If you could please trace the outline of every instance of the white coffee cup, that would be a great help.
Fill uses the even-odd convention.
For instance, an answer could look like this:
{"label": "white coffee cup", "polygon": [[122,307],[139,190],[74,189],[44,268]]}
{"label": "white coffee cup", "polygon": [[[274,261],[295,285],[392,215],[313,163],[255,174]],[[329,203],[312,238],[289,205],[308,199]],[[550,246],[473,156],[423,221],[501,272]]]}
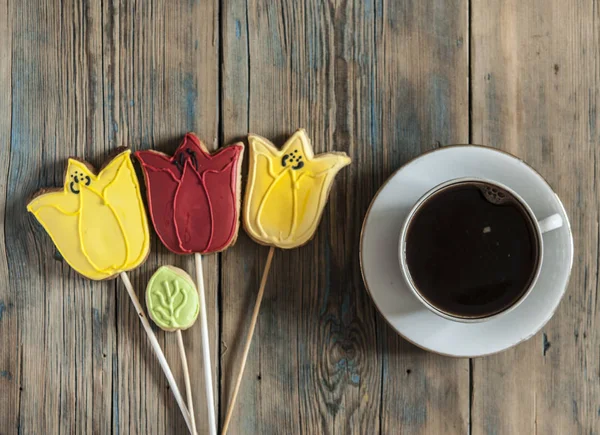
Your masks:
{"label": "white coffee cup", "polygon": [[[513,310],[526,299],[537,282],[543,264],[543,234],[562,227],[564,222],[559,214],[554,214],[538,221],[529,205],[518,193],[501,183],[488,179],[467,177],[449,180],[436,186],[424,194],[414,205],[409,212],[401,228],[399,244],[399,258],[401,273],[412,293],[432,312],[444,318],[455,321],[469,323],[486,321],[505,314]],[[538,260],[533,276],[526,290],[509,306],[501,311],[485,317],[476,317],[462,316],[447,312],[433,305],[421,293],[413,281],[407,262],[406,250],[407,246],[407,236],[409,225],[423,204],[434,195],[444,189],[456,184],[469,183],[468,182],[489,184],[507,192],[517,200],[529,216],[533,225],[533,229],[536,233]]]}

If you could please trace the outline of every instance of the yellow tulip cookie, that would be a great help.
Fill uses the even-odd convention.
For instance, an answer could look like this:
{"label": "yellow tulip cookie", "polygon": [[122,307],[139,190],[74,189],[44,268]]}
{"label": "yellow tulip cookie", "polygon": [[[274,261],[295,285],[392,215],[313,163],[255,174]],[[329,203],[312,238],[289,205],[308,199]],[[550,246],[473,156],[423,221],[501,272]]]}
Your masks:
{"label": "yellow tulip cookie", "polygon": [[318,225],[334,179],[341,168],[350,164],[351,160],[345,153],[339,152],[326,153],[315,156],[309,139],[304,130],[300,129],[291,136],[280,150],[268,140],[256,135],[249,135],[250,156],[249,175],[244,206],[244,225],[248,234],[259,243],[286,249],[294,248],[304,244],[311,239]]}
{"label": "yellow tulip cookie", "polygon": [[143,263],[149,251],[149,233],[146,214],[140,193],[140,189],[130,156],[130,150],[123,148],[117,150],[116,156],[111,160],[96,174],[92,166],[85,162],[74,158],[69,159],[63,189],[43,189],[37,193],[27,206],[27,210],[32,213],[45,229],[68,264],[80,274],[93,280],[110,279],[121,272],[133,269]]}

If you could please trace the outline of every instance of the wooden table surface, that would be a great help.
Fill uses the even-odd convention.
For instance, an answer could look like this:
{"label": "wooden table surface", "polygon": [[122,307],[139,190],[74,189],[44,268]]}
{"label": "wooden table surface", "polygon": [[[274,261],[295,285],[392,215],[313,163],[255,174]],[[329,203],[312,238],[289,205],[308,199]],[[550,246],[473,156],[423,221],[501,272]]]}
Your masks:
{"label": "wooden table surface", "polygon": [[[282,143],[297,127],[306,127],[317,151],[344,150],[355,162],[340,173],[314,240],[300,249],[276,252],[230,434],[600,434],[599,200],[600,158],[600,4],[598,0],[418,0],[232,0],[140,1],[0,0],[0,212],[2,216],[0,259],[0,434],[118,433],[185,434],[184,423],[121,281],[93,282],[82,278],[56,257],[50,239],[25,208],[27,198],[40,187],[61,185],[67,156],[76,155],[98,165],[117,146],[173,152],[186,131],[195,131],[212,149],[244,138],[249,131]],[[514,153],[538,169],[560,195],[570,215],[577,250],[569,291],[552,320],[535,337],[502,354],[476,359],[453,359],[424,352],[399,337],[378,314],[362,283],[358,257],[360,226],[374,192],[396,168],[424,151],[454,143],[482,143]],[[236,245],[222,254],[206,256],[205,268],[217,409],[222,423],[267,251],[241,233]],[[200,433],[206,432],[199,325],[183,335],[188,348]],[[151,256],[131,277],[139,295],[158,264],[173,264],[193,272],[192,258],[169,254],[153,234]],[[158,331],[159,340],[183,388],[175,336]]]}

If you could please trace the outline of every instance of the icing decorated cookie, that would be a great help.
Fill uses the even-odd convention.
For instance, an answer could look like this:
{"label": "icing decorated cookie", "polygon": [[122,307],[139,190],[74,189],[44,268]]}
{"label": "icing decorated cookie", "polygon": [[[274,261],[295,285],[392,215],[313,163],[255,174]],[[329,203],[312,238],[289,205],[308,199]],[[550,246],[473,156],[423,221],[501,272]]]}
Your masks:
{"label": "icing decorated cookie", "polygon": [[244,225],[247,232],[253,239],[260,243],[286,249],[298,247],[311,239],[318,225],[334,179],[339,170],[352,162],[345,153],[339,152],[327,153],[315,156],[309,139],[304,130],[300,129],[289,138],[280,151],[269,140],[256,135],[249,135],[250,154],[249,175],[244,206]]}
{"label": "icing decorated cookie", "polygon": [[146,301],[149,314],[153,321],[162,329],[168,331],[174,331],[178,329],[187,329],[193,325],[199,313],[199,299],[196,287],[192,279],[184,270],[171,266],[161,266],[154,274],[149,281],[146,292]]}
{"label": "icing decorated cookie", "polygon": [[140,151],[134,154],[142,165],[147,188],[148,207],[154,227],[163,244],[174,253],[183,254],[219,252],[233,244],[238,234],[239,220],[241,162],[244,146],[240,143],[228,146],[211,154],[200,140],[192,133],[188,133],[172,157],[154,150]]}
{"label": "icing decorated cookie", "polygon": [[74,158],[69,158],[63,189],[45,189],[38,192],[28,204],[27,210],[32,213],[48,233],[62,256],[72,268],[85,277],[95,280],[110,279],[121,272],[131,270],[143,263],[149,251],[149,233],[146,215],[137,178],[130,157],[130,150],[122,148],[117,150],[117,154],[96,174],[92,166],[85,162]]}

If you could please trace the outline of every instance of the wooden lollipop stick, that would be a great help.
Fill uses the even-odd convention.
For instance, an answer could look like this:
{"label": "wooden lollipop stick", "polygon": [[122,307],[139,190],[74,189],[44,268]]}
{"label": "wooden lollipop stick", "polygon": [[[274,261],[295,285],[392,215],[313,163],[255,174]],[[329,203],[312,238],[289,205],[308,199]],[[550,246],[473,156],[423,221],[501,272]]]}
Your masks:
{"label": "wooden lollipop stick", "polygon": [[182,334],[180,329],[177,329],[176,332],[178,344],[184,375],[184,379],[186,390],[188,409],[190,414],[193,430],[195,435],[197,435],[197,431],[194,413],[192,393],[188,365]]}
{"label": "wooden lollipop stick", "polygon": [[171,390],[179,406],[189,431],[194,435],[193,428],[190,415],[176,383],[174,377],[158,341],[148,321],[141,305],[134,290],[126,272],[121,272],[120,276],[127,290],[129,295],[154,351],[164,372]]}
{"label": "wooden lollipop stick", "polygon": [[275,247],[271,245],[264,269],[257,297],[252,315],[250,327],[247,335],[241,363],[240,371],[237,378],[232,397],[226,416],[221,434],[226,435],[229,424],[232,416],[242,379],[252,339],[258,316],[272,260]]}
{"label": "wooden lollipop stick", "polygon": [[199,294],[199,300],[200,310],[199,314],[201,326],[202,348],[206,398],[207,399],[209,431],[210,435],[217,435],[215,414],[211,364],[210,345],[209,341],[206,304],[202,264],[202,255],[196,252],[195,256],[196,274],[197,286]]}

